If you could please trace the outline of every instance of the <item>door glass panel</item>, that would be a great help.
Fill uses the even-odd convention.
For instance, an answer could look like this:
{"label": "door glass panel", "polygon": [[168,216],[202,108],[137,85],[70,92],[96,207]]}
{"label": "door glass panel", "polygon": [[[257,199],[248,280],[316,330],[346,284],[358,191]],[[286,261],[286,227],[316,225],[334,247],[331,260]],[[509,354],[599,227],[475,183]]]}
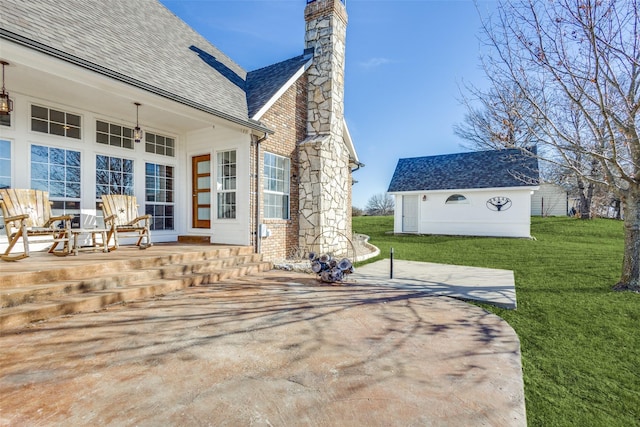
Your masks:
{"label": "door glass panel", "polygon": [[210,187],[210,179],[207,175],[207,177],[198,177],[198,189],[209,189]]}
{"label": "door glass panel", "polygon": [[207,192],[202,192],[197,194],[199,195],[197,196],[198,200],[198,204],[210,204],[211,200],[211,193]]}
{"label": "door glass panel", "polygon": [[200,161],[202,162],[198,162],[197,171],[198,174],[202,174],[209,173],[210,171],[210,161]]}
{"label": "door glass panel", "polygon": [[209,220],[210,218],[210,213],[211,209],[209,208],[203,208],[199,207],[198,210],[198,218],[202,220]]}

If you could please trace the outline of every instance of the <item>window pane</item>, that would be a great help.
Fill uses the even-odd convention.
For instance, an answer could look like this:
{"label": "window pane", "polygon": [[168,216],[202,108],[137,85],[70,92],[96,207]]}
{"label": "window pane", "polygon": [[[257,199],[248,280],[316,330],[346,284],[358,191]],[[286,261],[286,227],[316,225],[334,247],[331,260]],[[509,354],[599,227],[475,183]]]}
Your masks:
{"label": "window pane", "polygon": [[48,133],[48,122],[40,121],[42,120],[32,119],[32,130],[35,131],[39,132]]}
{"label": "window pane", "polygon": [[123,159],[122,164],[123,166],[122,171],[128,173],[133,173],[133,160],[125,159]]}
{"label": "window pane", "polygon": [[80,166],[80,152],[72,151],[66,151],[66,164],[69,166]]}
{"label": "window pane", "polygon": [[107,133],[109,132],[109,124],[105,122],[101,121],[96,121],[96,129],[98,132]]}
{"label": "window pane", "polygon": [[0,140],[0,158],[10,159],[11,149],[11,145],[10,141]]}
{"label": "window pane", "polygon": [[31,116],[34,118],[38,118],[43,119],[47,122],[49,118],[48,115],[48,109],[46,108],[41,107],[33,105],[32,106],[31,110],[32,110]]}
{"label": "window pane", "polygon": [[96,142],[103,144],[108,144],[109,142],[109,137],[107,134],[101,133],[97,133],[96,136]]}
{"label": "window pane", "polygon": [[66,163],[65,158],[65,150],[62,149],[52,148],[49,151],[49,157],[50,163],[54,164],[63,165]]}
{"label": "window pane", "polygon": [[76,127],[80,127],[80,116],[68,113],[67,112],[66,119],[66,123],[69,125]]}
{"label": "window pane", "polygon": [[80,129],[75,127],[70,127],[72,128],[68,128],[67,131],[66,136],[71,138],[80,139]]}
{"label": "window pane", "polygon": [[122,169],[122,159],[113,157],[109,157],[109,170],[114,171],[121,171]]}
{"label": "window pane", "polygon": [[72,167],[68,167],[66,171],[66,180],[70,182],[80,182],[80,168]]}
{"label": "window pane", "polygon": [[59,124],[64,124],[66,123],[65,118],[65,113],[61,111],[51,109],[50,112],[50,120],[51,122],[55,122]]}
{"label": "window pane", "polygon": [[68,183],[64,186],[66,187],[66,197],[75,198],[80,198],[80,183]]}
{"label": "window pane", "polygon": [[32,163],[31,168],[31,173],[32,179],[39,180],[47,180],[48,182],[49,176],[49,168],[48,164],[38,163]]}
{"label": "window pane", "polygon": [[64,125],[59,124],[55,123],[50,123],[50,131],[49,133],[54,135],[65,136],[65,132]]}

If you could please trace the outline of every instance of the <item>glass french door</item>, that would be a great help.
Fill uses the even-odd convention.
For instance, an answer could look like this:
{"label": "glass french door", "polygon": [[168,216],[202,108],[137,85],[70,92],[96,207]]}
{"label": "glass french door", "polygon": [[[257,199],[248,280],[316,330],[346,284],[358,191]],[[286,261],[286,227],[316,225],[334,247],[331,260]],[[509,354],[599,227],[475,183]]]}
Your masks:
{"label": "glass french door", "polygon": [[211,224],[211,159],[209,154],[192,157],[192,228],[210,228]]}

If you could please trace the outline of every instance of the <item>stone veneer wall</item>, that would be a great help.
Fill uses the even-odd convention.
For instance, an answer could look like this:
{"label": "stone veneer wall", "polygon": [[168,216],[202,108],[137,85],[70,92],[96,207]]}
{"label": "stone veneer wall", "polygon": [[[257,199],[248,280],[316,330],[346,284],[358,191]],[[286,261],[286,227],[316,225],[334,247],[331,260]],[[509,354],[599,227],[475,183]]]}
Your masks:
{"label": "stone veneer wall", "polygon": [[307,137],[300,145],[300,247],[322,253],[347,254],[350,245],[347,240],[351,238],[351,173],[348,150],[343,141],[344,93],[344,69],[347,16],[345,7],[340,0],[317,0],[306,5],[305,13],[306,27],[306,48],[314,48],[314,61],[307,73],[309,79],[307,129]]}
{"label": "stone veneer wall", "polygon": [[[261,252],[265,260],[273,261],[286,258],[297,251],[299,231],[298,222],[299,201],[298,188],[298,142],[306,136],[307,100],[307,78],[304,74],[287,90],[261,118],[261,122],[276,132],[261,143],[261,155],[259,172],[262,186],[264,186],[264,152],[290,158],[290,219],[264,219],[264,200],[262,188],[258,191],[260,199],[260,214],[261,222],[265,224],[271,232],[271,236],[261,239]],[[252,152],[252,169],[255,170],[255,148]],[[255,224],[255,207],[254,205],[252,220]]]}

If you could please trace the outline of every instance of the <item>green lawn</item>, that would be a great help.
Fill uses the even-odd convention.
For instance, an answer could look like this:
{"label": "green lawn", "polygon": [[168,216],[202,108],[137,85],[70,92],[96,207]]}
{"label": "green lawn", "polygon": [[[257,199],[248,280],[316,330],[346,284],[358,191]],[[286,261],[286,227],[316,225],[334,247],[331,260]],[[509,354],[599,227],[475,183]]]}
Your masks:
{"label": "green lawn", "polygon": [[640,426],[640,294],[611,291],[620,276],[623,245],[623,227],[620,221],[602,219],[585,221],[567,218],[532,218],[532,234],[537,240],[436,236],[393,236],[393,217],[353,217],[353,231],[371,236],[370,242],[380,248],[382,255],[374,260],[389,256],[390,247],[394,247],[394,258],[400,259],[475,266],[514,270],[518,308],[514,311],[482,305],[503,318],[516,330],[521,342],[528,424],[534,426]]}

